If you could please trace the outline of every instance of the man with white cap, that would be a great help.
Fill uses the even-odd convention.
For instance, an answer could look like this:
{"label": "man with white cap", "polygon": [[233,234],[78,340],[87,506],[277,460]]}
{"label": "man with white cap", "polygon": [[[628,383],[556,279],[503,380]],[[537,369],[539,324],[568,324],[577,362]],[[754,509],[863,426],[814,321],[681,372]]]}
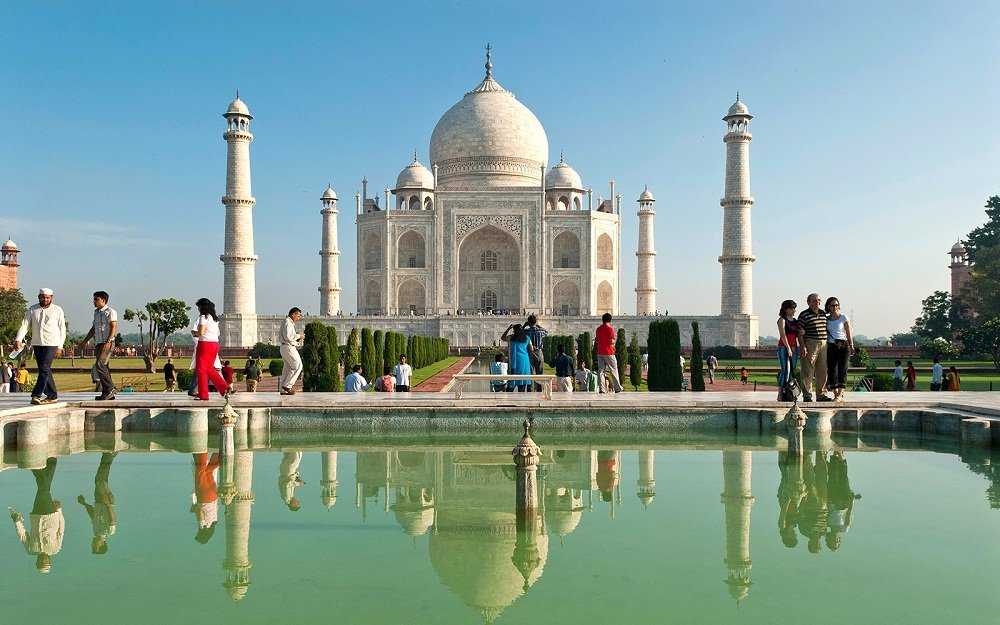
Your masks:
{"label": "man with white cap", "polygon": [[31,404],[47,404],[57,402],[57,392],[51,368],[53,360],[61,356],[66,337],[66,326],[64,312],[58,305],[53,304],[53,291],[48,288],[41,288],[38,295],[38,304],[29,306],[14,341],[15,350],[20,350],[30,324],[33,352],[38,368],[37,380],[31,394]]}

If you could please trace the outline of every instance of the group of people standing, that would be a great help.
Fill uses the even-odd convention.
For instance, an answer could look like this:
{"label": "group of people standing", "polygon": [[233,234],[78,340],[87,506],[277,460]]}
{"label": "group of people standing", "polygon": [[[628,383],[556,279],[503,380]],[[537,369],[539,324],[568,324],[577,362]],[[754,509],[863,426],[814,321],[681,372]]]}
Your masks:
{"label": "group of people standing", "polygon": [[[843,401],[850,358],[855,352],[852,329],[848,316],[842,313],[839,298],[829,297],[820,308],[821,298],[818,293],[811,293],[807,298],[808,308],[796,317],[797,303],[790,299],[782,302],[777,323],[779,342],[777,353],[779,364],[779,401],[787,398],[781,393],[788,382],[794,378],[796,367],[800,360],[802,365],[803,401]],[[833,398],[826,393],[828,389],[833,391]]]}

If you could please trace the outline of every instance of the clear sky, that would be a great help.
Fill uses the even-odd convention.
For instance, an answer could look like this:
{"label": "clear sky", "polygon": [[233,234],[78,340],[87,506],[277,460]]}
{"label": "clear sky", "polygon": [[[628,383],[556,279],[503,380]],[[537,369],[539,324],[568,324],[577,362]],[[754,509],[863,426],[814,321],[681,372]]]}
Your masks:
{"label": "clear sky", "polygon": [[638,197],[646,184],[656,197],[657,306],[676,314],[719,314],[725,114],[738,92],[753,114],[751,158],[755,309],[763,334],[772,334],[780,300],[791,297],[803,305],[808,291],[839,296],[858,333],[874,337],[908,329],[927,294],[949,287],[948,250],[957,239],[985,221],[984,201],[1000,191],[1000,67],[995,42],[1000,23],[1000,2],[464,2],[2,2],[0,15],[0,237],[11,236],[21,249],[20,287],[31,302],[41,285],[53,288],[75,331],[90,325],[90,292],[106,289],[119,310],[163,297],[221,300],[225,172],[224,112],[237,89],[255,117],[251,150],[257,265],[257,312],[318,311],[321,194],[329,181],[339,195],[342,308],[356,310],[354,195],[366,175],[372,191],[391,187],[416,150],[425,166],[432,129],[442,114],[483,79],[484,44],[492,43],[494,77],[537,115],[548,135],[550,167],[561,153],[597,194],[607,195],[612,176],[624,198],[621,308],[634,312]]}

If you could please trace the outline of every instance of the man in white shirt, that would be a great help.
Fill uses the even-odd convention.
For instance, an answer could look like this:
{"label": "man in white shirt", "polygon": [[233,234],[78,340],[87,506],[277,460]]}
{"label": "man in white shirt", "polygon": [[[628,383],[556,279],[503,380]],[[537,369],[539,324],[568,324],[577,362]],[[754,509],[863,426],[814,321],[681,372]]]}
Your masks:
{"label": "man in white shirt", "polygon": [[943,368],[939,361],[939,358],[934,357],[931,375],[931,383],[930,385],[931,391],[940,391],[942,386],[943,374]]}
{"label": "man in white shirt", "polygon": [[98,401],[113,400],[116,391],[114,387],[109,367],[110,358],[112,354],[111,345],[117,331],[117,311],[107,306],[109,295],[106,291],[98,291],[93,294],[93,302],[95,309],[92,326],[80,344],[81,349],[92,337],[95,345],[95,363],[94,367],[100,384],[100,395],[94,399]]}
{"label": "man in white shirt", "polygon": [[283,501],[290,511],[298,511],[301,506],[300,502],[295,495],[295,490],[297,486],[304,485],[305,481],[301,478],[298,470],[302,459],[302,452],[284,452],[279,467],[279,475],[278,482],[279,492]]}
{"label": "man in white shirt", "polygon": [[292,307],[282,324],[279,335],[280,351],[284,365],[280,382],[280,395],[295,395],[294,387],[299,376],[303,371],[303,366],[296,346],[298,342],[304,338],[304,334],[296,332],[295,324],[302,316],[301,310],[296,307]]}
{"label": "man in white shirt", "polygon": [[65,521],[60,502],[53,500],[50,491],[56,468],[56,458],[48,458],[44,469],[33,469],[32,473],[36,482],[36,494],[30,515],[31,531],[26,529],[21,513],[11,510],[11,518],[21,543],[27,553],[36,556],[36,568],[41,573],[48,573],[51,569],[51,557],[61,550],[65,528]]}
{"label": "man in white shirt", "polygon": [[396,384],[395,388],[396,392],[409,392],[410,388],[410,379],[412,372],[411,366],[407,364],[405,354],[401,354],[399,359],[399,363],[394,366],[393,373],[396,379]]}
{"label": "man in white shirt", "polygon": [[903,383],[903,370],[900,360],[895,360],[895,367],[893,375],[893,391],[903,391],[904,388]]}
{"label": "man in white shirt", "polygon": [[352,369],[352,373],[346,376],[344,382],[344,392],[363,392],[372,387],[372,384],[367,382],[361,373],[362,367],[360,364],[355,364]]}
{"label": "man in white shirt", "polygon": [[66,337],[66,324],[63,310],[53,303],[53,291],[48,288],[41,288],[38,295],[38,304],[29,306],[14,341],[15,350],[20,350],[30,324],[32,335],[33,352],[38,366],[37,380],[31,395],[31,404],[49,404],[57,401],[57,392],[51,369],[53,360],[61,356]]}

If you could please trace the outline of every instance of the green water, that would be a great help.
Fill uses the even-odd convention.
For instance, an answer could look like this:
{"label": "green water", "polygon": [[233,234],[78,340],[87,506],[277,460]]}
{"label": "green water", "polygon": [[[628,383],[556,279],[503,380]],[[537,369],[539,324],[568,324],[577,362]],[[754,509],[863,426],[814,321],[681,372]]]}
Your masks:
{"label": "green water", "polygon": [[[116,524],[104,555],[91,554],[94,528],[78,494],[92,505],[101,452],[87,452],[57,459],[49,493],[61,503],[66,531],[49,573],[40,574],[9,520],[0,538],[0,623],[379,623],[588,623],[992,623],[997,621],[1000,511],[990,507],[989,492],[1000,501],[1000,472],[991,465],[968,464],[945,443],[933,442],[930,450],[862,451],[851,437],[837,437],[844,451],[813,452],[802,466],[783,464],[778,451],[760,446],[742,448],[708,438],[650,450],[565,440],[552,447],[537,435],[544,454],[539,475],[540,516],[520,534],[516,528],[514,475],[508,444],[376,446],[325,449],[309,443],[237,454],[232,472],[235,495],[227,508],[220,498],[214,534],[198,543],[192,453],[123,451],[104,457]],[[28,531],[37,482],[29,470],[9,469],[0,473],[0,504],[22,512]],[[300,502],[296,512],[285,503],[288,493]],[[219,482],[227,482],[228,467],[221,468]],[[298,459],[299,486],[291,473]]]}

